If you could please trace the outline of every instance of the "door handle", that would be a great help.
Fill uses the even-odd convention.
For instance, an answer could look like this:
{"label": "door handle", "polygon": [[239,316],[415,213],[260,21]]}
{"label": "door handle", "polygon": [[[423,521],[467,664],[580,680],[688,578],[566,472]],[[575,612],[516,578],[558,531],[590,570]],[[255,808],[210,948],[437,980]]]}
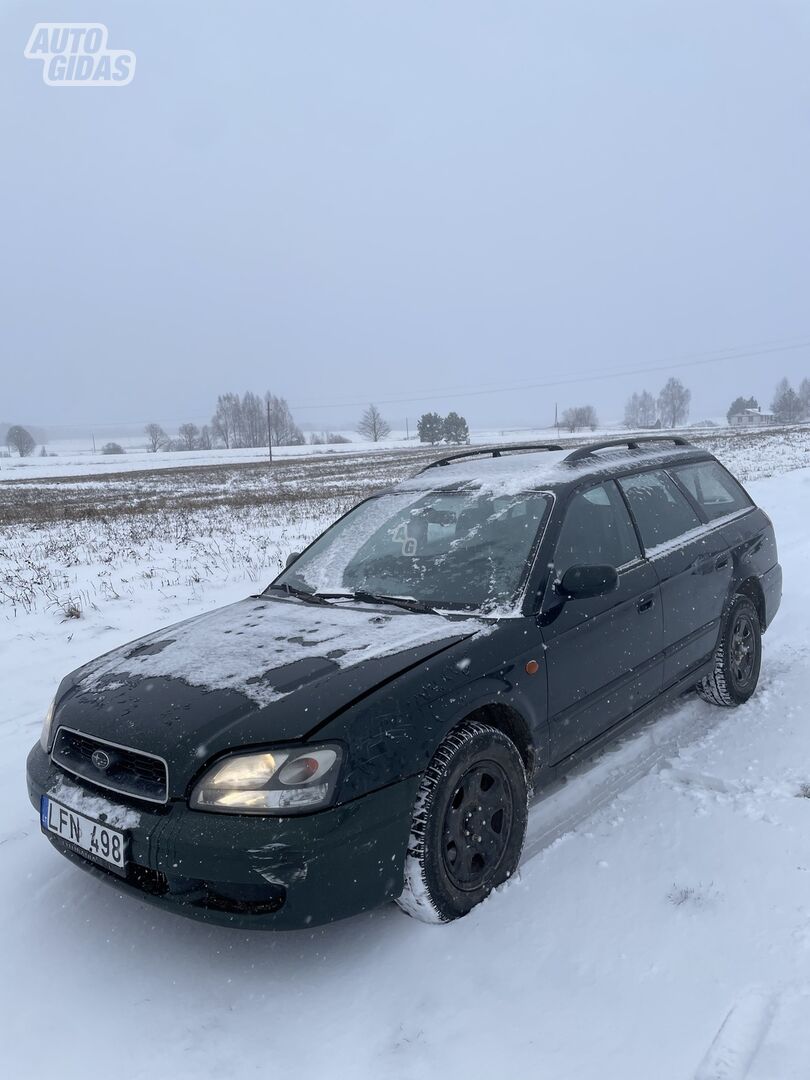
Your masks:
{"label": "door handle", "polygon": [[717,557],[714,564],[716,570],[722,569],[728,565],[728,554],[724,554]]}
{"label": "door handle", "polygon": [[655,600],[654,596],[644,596],[638,600],[636,605],[637,611],[641,613],[650,610],[654,607]]}

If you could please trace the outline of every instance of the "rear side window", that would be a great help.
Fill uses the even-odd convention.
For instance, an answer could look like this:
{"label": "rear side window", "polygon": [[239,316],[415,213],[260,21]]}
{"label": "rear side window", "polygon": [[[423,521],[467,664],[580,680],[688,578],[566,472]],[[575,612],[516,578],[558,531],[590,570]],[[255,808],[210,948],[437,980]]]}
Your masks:
{"label": "rear side window", "polygon": [[554,572],[559,578],[570,566],[607,564],[616,567],[624,566],[640,555],[637,539],[625,505],[613,483],[599,485],[574,496],[569,504],[556,547],[554,559]]}
{"label": "rear side window", "polygon": [[709,461],[697,464],[680,466],[670,470],[705,512],[710,521],[750,507],[752,502],[737,482],[718,462]]}
{"label": "rear side window", "polygon": [[640,532],[642,541],[646,551],[669,542],[702,525],[702,523],[685,497],[666,473],[656,471],[624,478],[618,481],[625,495]]}

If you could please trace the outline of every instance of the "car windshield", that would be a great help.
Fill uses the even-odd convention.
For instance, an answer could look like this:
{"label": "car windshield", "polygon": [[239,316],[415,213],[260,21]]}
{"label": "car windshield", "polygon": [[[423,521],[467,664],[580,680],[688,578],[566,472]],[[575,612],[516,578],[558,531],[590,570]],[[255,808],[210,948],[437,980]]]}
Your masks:
{"label": "car windshield", "polygon": [[513,601],[527,572],[529,559],[549,504],[549,496],[535,492],[499,496],[474,490],[433,492],[415,491],[384,494],[363,502],[326,532],[275,581],[270,588],[331,596],[363,594],[411,599],[433,607],[493,611]]}

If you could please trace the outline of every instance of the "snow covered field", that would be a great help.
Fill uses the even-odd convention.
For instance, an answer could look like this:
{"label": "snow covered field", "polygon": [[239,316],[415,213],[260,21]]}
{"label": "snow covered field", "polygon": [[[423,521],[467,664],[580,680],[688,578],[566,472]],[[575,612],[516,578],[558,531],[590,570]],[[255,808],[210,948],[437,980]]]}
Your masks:
{"label": "snow covered field", "polygon": [[810,1075],[810,676],[810,473],[806,434],[732,441],[718,434],[715,448],[774,519],[785,578],[783,608],[765,638],[761,689],[744,708],[725,712],[690,697],[579,770],[533,808],[526,855],[520,875],[462,922],[439,928],[412,922],[392,907],[317,931],[279,936],[206,927],[139,905],[74,869],[44,842],[25,792],[24,760],[60,676],[91,657],[161,625],[238,598],[269,577],[282,558],[363,493],[412,470],[419,460],[407,454],[308,467],[290,462],[271,482],[255,468],[220,467],[167,475],[3,485],[0,491],[0,680],[5,700],[0,722],[0,919],[4,928],[0,1067],[5,1076],[231,1078],[262,1076],[421,1078],[485,1075],[573,1080],[806,1080]]}
{"label": "snow covered field", "polygon": [[[0,457],[0,480],[32,479],[113,474],[139,471],[171,470],[198,466],[233,465],[267,462],[267,448],[216,448],[209,450],[148,452],[138,440],[132,445],[123,438],[124,455],[107,455],[89,450],[78,440],[65,440],[49,443],[47,449],[52,456]],[[413,431],[408,439],[404,431],[394,431],[385,440],[375,443],[362,440],[355,431],[340,432],[352,442],[326,445],[307,445],[275,447],[273,453],[275,462],[335,455],[347,456],[377,454],[389,455],[394,451],[418,451],[426,449],[418,441]],[[623,428],[606,428],[574,436],[551,427],[524,429],[478,429],[471,432],[470,444],[480,446],[501,443],[550,442],[575,445],[587,438],[621,438],[629,433]],[[785,430],[742,433],[716,427],[687,428],[680,433],[691,439],[745,439],[765,435],[785,439]],[[453,452],[454,447],[436,447],[431,453]]]}

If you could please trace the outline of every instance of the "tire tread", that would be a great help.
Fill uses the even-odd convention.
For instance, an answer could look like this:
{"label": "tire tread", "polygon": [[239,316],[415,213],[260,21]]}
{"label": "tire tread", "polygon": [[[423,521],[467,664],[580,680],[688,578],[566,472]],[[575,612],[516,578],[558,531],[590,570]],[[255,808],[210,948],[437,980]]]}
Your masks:
{"label": "tire tread", "polygon": [[451,917],[440,911],[432,898],[426,874],[425,857],[425,836],[428,818],[436,791],[452,766],[457,755],[471,742],[482,735],[509,745],[521,762],[519,753],[510,739],[496,727],[477,721],[470,720],[463,722],[449,733],[438,747],[422,777],[414,804],[410,834],[405,862],[404,889],[395,902],[407,914],[421,921],[436,924],[451,921]]}
{"label": "tire tread", "polygon": [[758,616],[755,606],[750,598],[739,592],[734,597],[725,617],[719,641],[714,656],[714,667],[711,673],[703,678],[696,686],[697,693],[707,703],[722,707],[735,707],[740,703],[730,691],[726,678],[726,663],[727,635],[732,625],[735,612],[743,604],[750,606],[758,626]]}

